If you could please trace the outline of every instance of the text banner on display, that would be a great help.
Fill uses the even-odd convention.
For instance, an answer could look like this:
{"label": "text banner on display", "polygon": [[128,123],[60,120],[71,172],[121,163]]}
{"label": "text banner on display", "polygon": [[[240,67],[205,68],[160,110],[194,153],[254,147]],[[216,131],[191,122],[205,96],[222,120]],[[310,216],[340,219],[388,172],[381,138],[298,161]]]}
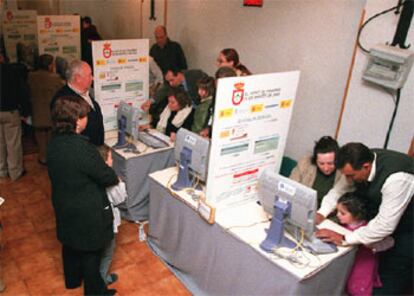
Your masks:
{"label": "text banner on display", "polygon": [[80,52],[81,47],[80,42],[80,15],[46,15],[46,16],[37,16],[37,28],[38,36],[39,54],[49,54],[56,57],[57,56],[64,58],[69,62],[75,59],[80,59]]}
{"label": "text banner on display", "polygon": [[104,126],[106,131],[110,130],[117,129],[117,108],[120,101],[122,100],[136,107],[140,107],[143,102],[148,99],[149,84],[149,63],[148,59],[149,43],[149,39],[135,39],[131,40],[117,40],[95,41],[92,44],[92,48],[94,68],[94,85],[95,97],[101,106],[104,119]]}
{"label": "text banner on display", "polygon": [[37,52],[37,31],[36,20],[37,12],[34,10],[5,10],[3,14],[2,23],[4,40],[6,52],[8,57],[12,63],[17,62],[17,44],[21,44],[21,58],[24,59],[24,62],[31,66],[34,66],[34,57]]}
{"label": "text banner on display", "polygon": [[263,170],[269,167],[279,172],[287,137],[292,110],[294,104],[300,71],[277,73],[239,77],[224,78],[219,80],[218,84],[215,107],[213,132],[209,160],[209,165],[206,196],[208,200],[217,207],[224,208],[241,204],[257,199],[257,178]]}

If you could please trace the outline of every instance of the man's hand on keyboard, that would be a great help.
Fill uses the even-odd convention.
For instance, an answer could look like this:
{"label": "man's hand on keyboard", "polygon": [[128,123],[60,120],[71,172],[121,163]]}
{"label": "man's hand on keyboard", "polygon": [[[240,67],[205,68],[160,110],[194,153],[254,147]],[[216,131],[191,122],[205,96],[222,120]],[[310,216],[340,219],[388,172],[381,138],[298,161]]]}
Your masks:
{"label": "man's hand on keyboard", "polygon": [[344,239],[345,238],[344,235],[328,229],[321,229],[316,231],[315,235],[322,240],[327,242],[331,242],[337,245],[343,245]]}

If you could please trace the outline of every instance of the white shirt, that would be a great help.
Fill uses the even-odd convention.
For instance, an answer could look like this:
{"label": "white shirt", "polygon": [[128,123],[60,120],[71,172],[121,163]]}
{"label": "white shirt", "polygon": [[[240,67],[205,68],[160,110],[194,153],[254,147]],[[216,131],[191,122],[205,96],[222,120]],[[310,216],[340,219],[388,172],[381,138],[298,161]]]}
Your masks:
{"label": "white shirt", "polygon": [[121,225],[121,217],[119,209],[116,207],[120,204],[126,201],[127,197],[126,185],[124,182],[120,181],[117,185],[106,188],[107,195],[110,202],[114,217],[113,224],[114,233],[117,233],[119,225]]}
{"label": "white shirt", "polygon": [[84,93],[80,93],[75,87],[68,82],[68,86],[76,93],[84,99],[90,106],[93,110],[95,109],[91,98],[90,99],[89,90],[88,90]]}
{"label": "white shirt", "polygon": [[[409,204],[414,193],[414,175],[402,172],[398,172],[390,175],[385,181],[381,189],[382,197],[382,201],[379,208],[378,214],[366,225],[345,236],[345,243],[350,244],[362,244],[367,245],[381,240],[387,236],[392,234],[397,226],[405,210]],[[354,191],[354,186],[348,183],[344,175],[333,188],[328,193],[323,199],[321,206],[318,212],[326,217],[330,213],[336,208],[337,200],[346,192]],[[370,174],[368,178],[368,182],[373,181],[376,173],[376,154]]]}

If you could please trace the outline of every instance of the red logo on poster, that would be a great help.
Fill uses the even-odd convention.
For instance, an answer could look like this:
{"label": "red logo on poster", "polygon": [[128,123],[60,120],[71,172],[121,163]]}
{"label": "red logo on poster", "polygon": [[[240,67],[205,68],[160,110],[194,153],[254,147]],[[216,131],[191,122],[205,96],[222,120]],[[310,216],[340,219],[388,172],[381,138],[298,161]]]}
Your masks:
{"label": "red logo on poster", "polygon": [[11,11],[7,11],[6,16],[7,20],[10,21],[13,19],[13,12]]}
{"label": "red logo on poster", "polygon": [[103,54],[104,58],[105,58],[107,59],[111,57],[112,53],[111,44],[109,43],[105,43],[104,46],[103,50]]}
{"label": "red logo on poster", "polygon": [[46,17],[44,21],[44,25],[46,29],[48,29],[52,27],[52,23],[49,17]]}
{"label": "red logo on poster", "polygon": [[233,92],[232,101],[233,105],[239,105],[242,101],[244,97],[244,83],[237,83],[234,85],[235,89]]}

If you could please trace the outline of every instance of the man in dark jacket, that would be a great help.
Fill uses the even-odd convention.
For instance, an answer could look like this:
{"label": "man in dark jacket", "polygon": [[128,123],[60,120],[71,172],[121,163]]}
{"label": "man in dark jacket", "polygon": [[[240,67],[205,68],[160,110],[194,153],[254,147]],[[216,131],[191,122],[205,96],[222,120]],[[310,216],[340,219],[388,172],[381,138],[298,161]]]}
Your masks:
{"label": "man in dark jacket", "polygon": [[165,26],[157,26],[155,29],[155,33],[156,43],[151,47],[150,51],[150,55],[155,61],[158,65],[162,71],[165,76],[167,71],[171,69],[176,70],[187,70],[187,64],[185,56],[183,51],[179,43],[169,40]]}
{"label": "man in dark jacket", "polygon": [[78,96],[82,98],[90,105],[91,109],[88,115],[88,122],[86,128],[82,133],[82,135],[87,136],[92,143],[98,146],[103,145],[104,141],[104,132],[103,117],[100,106],[94,99],[89,92],[93,79],[91,68],[85,61],[73,60],[69,66],[67,76],[67,84],[56,93],[51,103],[51,108],[52,108],[56,99],[62,96]]}

